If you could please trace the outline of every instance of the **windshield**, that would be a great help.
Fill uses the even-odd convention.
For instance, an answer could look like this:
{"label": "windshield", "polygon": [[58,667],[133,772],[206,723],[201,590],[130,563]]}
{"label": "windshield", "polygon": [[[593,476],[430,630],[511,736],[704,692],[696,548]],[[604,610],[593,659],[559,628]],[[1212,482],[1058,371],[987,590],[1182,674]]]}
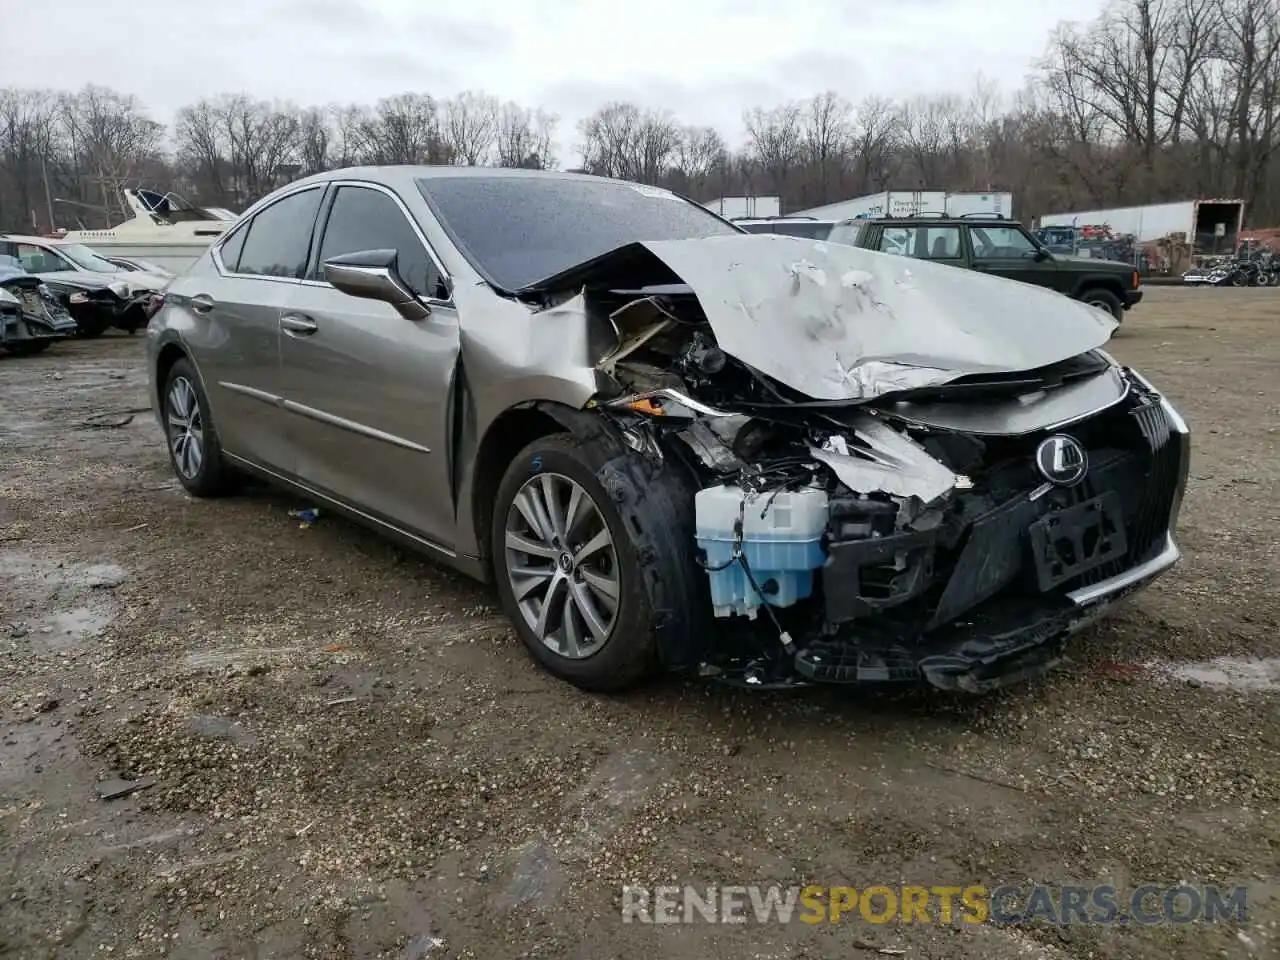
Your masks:
{"label": "windshield", "polygon": [[605,180],[548,177],[446,176],[419,179],[417,185],[458,247],[476,269],[500,290],[514,291],[630,243],[738,234],[737,230],[702,207],[658,188]]}
{"label": "windshield", "polygon": [[103,258],[83,244],[58,244],[55,250],[84,270],[106,273],[122,272],[123,268]]}

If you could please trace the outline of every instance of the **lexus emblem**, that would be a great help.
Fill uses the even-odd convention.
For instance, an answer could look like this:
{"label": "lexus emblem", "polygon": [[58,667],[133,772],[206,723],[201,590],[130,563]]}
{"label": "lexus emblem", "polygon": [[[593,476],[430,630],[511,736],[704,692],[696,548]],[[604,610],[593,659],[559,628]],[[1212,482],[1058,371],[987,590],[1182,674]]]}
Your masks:
{"label": "lexus emblem", "polygon": [[1085,477],[1088,467],[1087,453],[1082,445],[1073,437],[1061,433],[1047,438],[1038,445],[1035,455],[1036,467],[1043,477],[1049,482],[1059,486],[1072,486],[1078,483]]}

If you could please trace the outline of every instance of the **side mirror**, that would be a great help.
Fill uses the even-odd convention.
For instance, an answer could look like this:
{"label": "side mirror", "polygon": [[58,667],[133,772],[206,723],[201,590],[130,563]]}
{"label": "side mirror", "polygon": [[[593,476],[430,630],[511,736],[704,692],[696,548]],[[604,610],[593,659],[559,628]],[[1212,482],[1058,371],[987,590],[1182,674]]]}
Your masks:
{"label": "side mirror", "polygon": [[1032,255],[1033,259],[1037,262],[1042,262],[1045,260],[1050,259],[1051,255],[1048,251],[1043,248],[1037,248]]}
{"label": "side mirror", "polygon": [[406,319],[414,321],[424,320],[431,311],[406,284],[397,271],[397,252],[392,249],[359,251],[336,256],[324,261],[324,271],[327,282],[349,296],[382,301],[390,304]]}

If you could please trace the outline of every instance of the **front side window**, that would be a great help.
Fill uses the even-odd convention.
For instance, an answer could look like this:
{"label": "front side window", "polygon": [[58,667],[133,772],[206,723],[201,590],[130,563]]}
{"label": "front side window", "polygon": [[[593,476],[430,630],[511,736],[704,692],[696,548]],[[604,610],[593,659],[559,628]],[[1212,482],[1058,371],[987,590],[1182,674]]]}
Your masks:
{"label": "front side window", "polygon": [[249,225],[234,272],[261,276],[299,279],[303,276],[308,256],[311,236],[322,193],[320,188],[312,188],[288,196],[267,207],[253,217]]}
{"label": "front side window", "polygon": [[975,226],[970,229],[970,236],[975,257],[994,259],[1021,259],[1034,254],[1037,248],[1028,236],[1020,228],[1009,226]]}
{"label": "front side window", "polygon": [[74,272],[74,265],[50,250],[43,247],[30,244],[21,243],[17,245],[17,254],[26,270],[31,273]]}
{"label": "front side window", "polygon": [[883,252],[923,259],[953,259],[961,257],[961,241],[959,228],[942,226],[886,227],[882,232],[879,249]]}
{"label": "front side window", "polygon": [[424,245],[401,208],[390,196],[376,189],[354,186],[338,187],[327,221],[315,270],[309,279],[324,280],[323,263],[330,258],[359,251],[393,249],[397,251],[397,269],[401,277],[415,294],[431,298],[448,299],[448,292]]}

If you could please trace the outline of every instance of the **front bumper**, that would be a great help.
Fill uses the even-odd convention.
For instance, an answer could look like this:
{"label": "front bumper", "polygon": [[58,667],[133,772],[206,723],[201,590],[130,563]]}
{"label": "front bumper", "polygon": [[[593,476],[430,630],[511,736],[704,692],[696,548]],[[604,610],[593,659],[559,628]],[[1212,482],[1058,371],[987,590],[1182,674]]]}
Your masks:
{"label": "front bumper", "polygon": [[1125,309],[1129,309],[1141,302],[1145,291],[1141,288],[1127,290],[1124,299],[1124,305]]}
{"label": "front bumper", "polygon": [[[1182,417],[1143,377],[1129,371],[1138,400],[1128,412],[1149,448],[1143,481],[1124,517],[1125,545],[1123,556],[1109,556],[1077,572],[1067,571],[1059,583],[1039,588],[1010,586],[1020,565],[1026,567],[1023,539],[1029,517],[1042,516],[1024,499],[1014,499],[972,526],[962,553],[921,630],[896,633],[881,622],[883,617],[862,600],[856,572],[850,577],[849,561],[828,560],[834,590],[824,581],[829,620],[842,621],[834,634],[806,646],[795,656],[794,670],[804,682],[857,683],[923,680],[938,688],[977,693],[1020,682],[1048,670],[1061,659],[1071,638],[1105,614],[1113,603],[1144,588],[1178,561],[1180,554],[1174,536],[1189,468],[1190,432]],[[915,590],[911,560],[895,585],[906,591]],[[838,547],[828,555],[839,558]]]}

